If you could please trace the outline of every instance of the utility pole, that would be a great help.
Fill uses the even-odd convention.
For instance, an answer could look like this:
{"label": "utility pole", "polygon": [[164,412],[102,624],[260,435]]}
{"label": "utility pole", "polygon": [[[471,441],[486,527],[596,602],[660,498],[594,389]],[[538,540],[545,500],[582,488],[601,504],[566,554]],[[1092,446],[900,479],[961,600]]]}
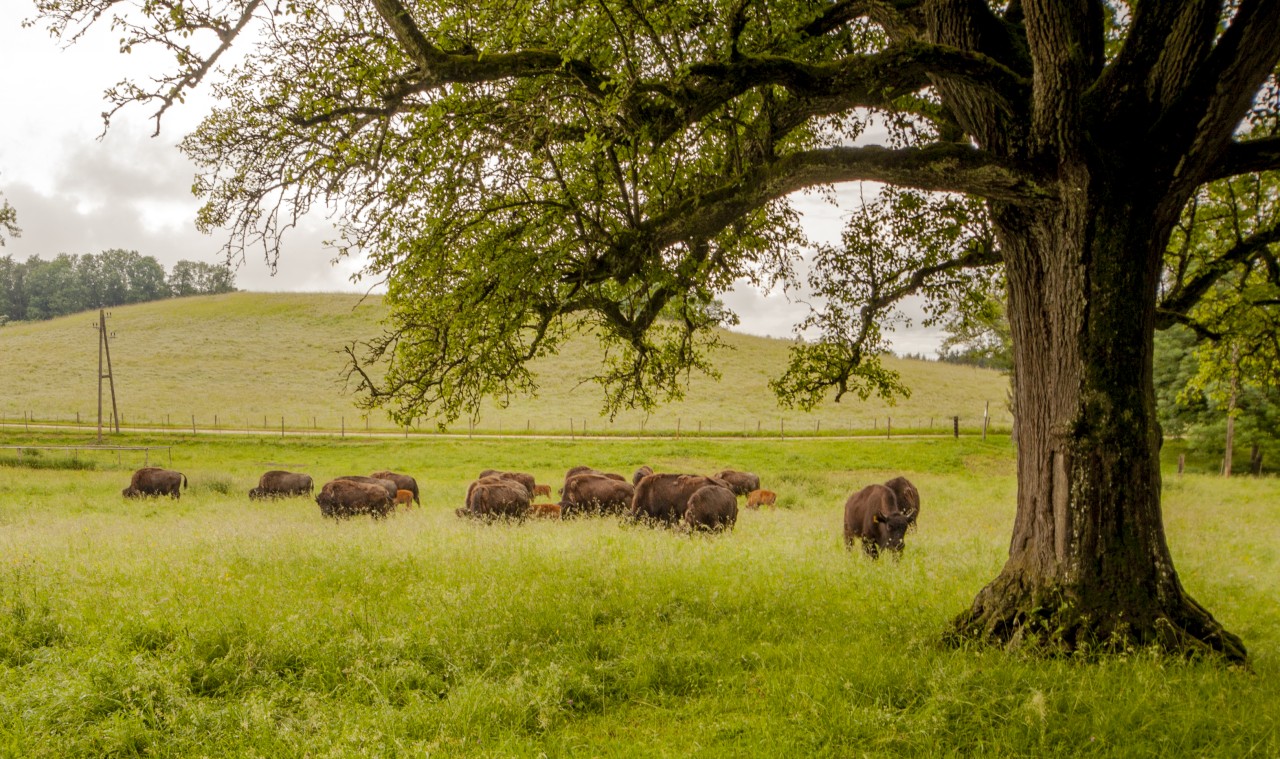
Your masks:
{"label": "utility pole", "polygon": [[[98,395],[98,428],[97,441],[100,445],[103,441],[103,379],[107,379],[110,387],[112,408],[111,413],[112,428],[117,435],[120,431],[117,406],[109,347],[109,337],[115,337],[114,331],[109,333],[106,327],[106,319],[109,315],[104,309],[100,309],[99,320],[94,326],[98,328],[99,338]],[[105,374],[104,371],[104,356],[105,358]]]}

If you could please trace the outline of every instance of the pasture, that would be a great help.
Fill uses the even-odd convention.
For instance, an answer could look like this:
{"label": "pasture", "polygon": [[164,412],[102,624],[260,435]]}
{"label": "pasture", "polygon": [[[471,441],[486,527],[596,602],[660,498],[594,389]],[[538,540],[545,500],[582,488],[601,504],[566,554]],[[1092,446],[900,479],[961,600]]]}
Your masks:
{"label": "pasture", "polygon": [[[1014,511],[1013,455],[1008,440],[796,441],[338,440],[164,436],[191,485],[180,500],[126,501],[119,496],[135,463],[96,453],[71,463],[62,453],[0,457],[0,756],[969,756],[1273,756],[1280,752],[1280,567],[1277,481],[1168,476],[1165,523],[1184,585],[1249,645],[1250,669],[1163,658],[1143,651],[1108,658],[1047,660],[941,642],[948,622],[1001,567]],[[565,469],[580,462],[627,473],[644,462],[661,471],[708,472],[727,464],[755,471],[780,495],[777,510],[744,511],[733,534],[696,538],[604,519],[483,525],[453,516],[470,479],[485,466],[525,470],[556,486]],[[245,494],[265,468],[294,468],[324,479],[384,467],[415,475],[424,507],[381,520],[324,521],[310,499],[250,501]],[[840,546],[840,507],[850,490],[900,472],[912,477],[922,493],[922,515],[902,560],[873,562]]]}

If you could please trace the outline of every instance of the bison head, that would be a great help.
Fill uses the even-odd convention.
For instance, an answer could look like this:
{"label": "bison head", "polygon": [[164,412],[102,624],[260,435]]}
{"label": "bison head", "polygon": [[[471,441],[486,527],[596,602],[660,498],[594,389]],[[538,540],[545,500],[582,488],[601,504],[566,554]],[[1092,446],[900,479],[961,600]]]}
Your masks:
{"label": "bison head", "polygon": [[911,522],[909,517],[897,511],[886,515],[878,513],[874,515],[873,520],[876,526],[878,533],[876,542],[880,547],[900,554],[904,547],[904,536]]}

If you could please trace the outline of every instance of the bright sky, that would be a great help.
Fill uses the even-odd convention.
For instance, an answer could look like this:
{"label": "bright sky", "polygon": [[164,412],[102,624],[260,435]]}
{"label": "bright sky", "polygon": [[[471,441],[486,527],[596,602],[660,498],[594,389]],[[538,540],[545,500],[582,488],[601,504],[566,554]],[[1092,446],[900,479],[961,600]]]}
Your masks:
{"label": "bright sky", "polygon": [[[130,249],[157,259],[168,269],[180,259],[219,262],[223,236],[199,234],[193,223],[198,204],[190,190],[196,170],[175,146],[203,115],[198,97],[169,111],[157,138],[148,111],[137,109],[116,114],[111,131],[102,137],[103,91],[133,71],[145,71],[146,59],[138,52],[126,57],[116,51],[115,36],[104,28],[96,29],[75,45],[64,50],[40,28],[22,28],[22,20],[35,15],[29,0],[4,0],[0,5],[0,66],[3,101],[0,111],[0,191],[17,210],[22,237],[6,240],[0,254],[23,260],[36,254],[48,260],[60,253],[97,253],[110,248]],[[288,236],[274,277],[263,259],[250,256],[236,271],[238,288],[259,291],[366,291],[370,283],[352,281],[361,264],[353,259],[338,260],[322,242],[333,234],[322,218]],[[805,316],[806,307],[777,292],[762,294],[745,283],[723,298],[741,317],[740,331],[791,338],[793,325]],[[811,238],[835,242],[842,225],[840,209],[808,196],[799,201]],[[943,336],[937,330],[917,327],[894,334],[895,351],[933,354]]]}

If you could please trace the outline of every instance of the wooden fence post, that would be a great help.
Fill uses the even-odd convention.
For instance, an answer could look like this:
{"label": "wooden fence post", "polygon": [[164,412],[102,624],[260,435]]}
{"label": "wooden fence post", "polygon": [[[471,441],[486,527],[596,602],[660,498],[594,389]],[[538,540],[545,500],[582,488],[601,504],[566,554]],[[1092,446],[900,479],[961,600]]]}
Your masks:
{"label": "wooden fence post", "polygon": [[953,416],[953,435],[956,440],[959,436],[959,416]]}
{"label": "wooden fence post", "polygon": [[1185,463],[1185,454],[1179,454],[1178,459],[1178,466],[1177,471],[1178,475],[1182,475],[1184,471]]}

